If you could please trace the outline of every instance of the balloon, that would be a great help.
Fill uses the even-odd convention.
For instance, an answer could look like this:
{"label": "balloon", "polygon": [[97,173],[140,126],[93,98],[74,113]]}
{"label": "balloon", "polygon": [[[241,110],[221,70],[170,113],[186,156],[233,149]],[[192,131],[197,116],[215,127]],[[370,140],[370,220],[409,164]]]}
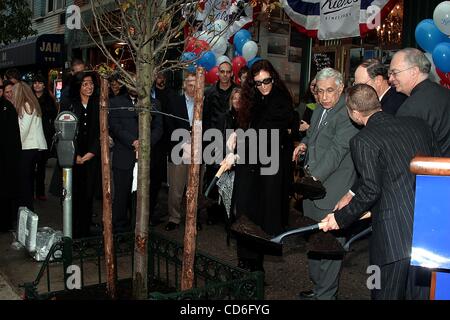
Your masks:
{"label": "balloon", "polygon": [[426,51],[432,53],[435,47],[440,43],[446,41],[446,36],[441,32],[439,30],[435,25],[432,19],[425,19],[420,22],[417,26],[415,30],[415,38],[420,47]]}
{"label": "balloon", "polygon": [[257,55],[258,49],[258,45],[253,41],[247,41],[244,45],[242,49],[242,56],[248,61],[252,60]]}
{"label": "balloon", "polygon": [[234,75],[237,75],[242,67],[246,65],[246,61],[244,57],[240,56],[237,56],[233,58],[232,63],[232,67]]}
{"label": "balloon", "polygon": [[214,33],[206,30],[202,31],[198,31],[193,34],[198,40],[202,40],[207,42],[209,43],[212,39],[214,37]]}
{"label": "balloon", "polygon": [[211,47],[211,49],[215,54],[216,56],[220,56],[224,55],[227,50],[227,42],[225,38],[223,37],[215,36],[210,43]]}
{"label": "balloon", "polygon": [[197,57],[195,53],[191,52],[184,52],[181,57],[181,61],[183,62],[187,62],[187,64],[185,66],[188,71],[188,72],[195,73],[196,69],[196,62],[191,62],[197,58]]}
{"label": "balloon", "polygon": [[184,52],[181,57],[181,61],[191,61],[196,59],[197,57],[195,53],[191,52]]}
{"label": "balloon", "polygon": [[194,49],[191,51],[194,52],[198,57],[202,52],[210,50],[210,46],[209,45],[206,41],[202,40],[198,40],[195,42]]}
{"label": "balloon", "polygon": [[221,19],[219,19],[214,22],[214,30],[215,34],[219,34],[223,32],[227,27],[228,26],[227,22]]}
{"label": "balloon", "polygon": [[217,58],[216,59],[216,65],[219,66],[223,63],[226,62],[227,62],[231,65],[232,65],[231,60],[227,57],[229,56],[223,55]]}
{"label": "balloon", "polygon": [[250,40],[251,39],[251,35],[249,31],[245,29],[242,29],[238,31],[234,36],[233,42],[236,49],[239,54],[243,53],[242,52],[242,48],[246,42]]}
{"label": "balloon", "polygon": [[206,82],[212,84],[213,84],[219,80],[218,71],[219,73],[219,68],[216,66],[206,72],[205,77]]}
{"label": "balloon", "polygon": [[445,73],[438,68],[436,68],[436,72],[440,79],[440,82],[443,86],[445,84],[450,85],[450,72]]}
{"label": "balloon", "polygon": [[434,50],[433,53],[433,60],[437,68],[444,72],[450,72],[450,43],[446,42],[441,42],[443,43],[438,44]]}
{"label": "balloon", "polygon": [[262,58],[258,56],[257,56],[252,59],[253,60],[248,61],[247,65],[250,69],[254,63],[260,60],[262,60]]}
{"label": "balloon", "polygon": [[187,64],[186,70],[190,73],[196,73],[196,65],[197,67],[196,63],[192,63],[188,65]]}
{"label": "balloon", "polygon": [[194,50],[195,42],[198,40],[194,37],[190,36],[186,39],[185,43],[185,47],[184,51],[188,52],[192,52]]}
{"label": "balloon", "polygon": [[436,7],[433,14],[433,20],[437,28],[442,32],[447,35],[450,35],[450,1],[443,1],[437,6]]}
{"label": "balloon", "polygon": [[211,51],[206,51],[201,55],[199,61],[198,59],[198,64],[203,67],[208,71],[212,69],[216,64],[216,59],[214,53]]}

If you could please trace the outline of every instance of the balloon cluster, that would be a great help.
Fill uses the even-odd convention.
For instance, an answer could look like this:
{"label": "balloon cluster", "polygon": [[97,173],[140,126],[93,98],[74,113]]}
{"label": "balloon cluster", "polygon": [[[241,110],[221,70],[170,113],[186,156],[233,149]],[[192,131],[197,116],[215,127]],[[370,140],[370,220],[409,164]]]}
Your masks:
{"label": "balloon cluster", "polygon": [[446,84],[450,85],[450,77],[446,75],[450,70],[450,1],[444,1],[437,6],[434,11],[433,19],[426,19],[421,21],[417,26],[415,30],[415,39],[419,46],[426,51],[427,56],[436,67],[436,72],[441,80],[441,84]]}
{"label": "balloon cluster", "polygon": [[242,67],[246,65],[250,68],[254,62],[262,59],[257,54],[258,50],[258,46],[256,42],[251,40],[251,34],[248,30],[242,29],[237,32],[233,38],[233,42],[235,49],[235,57],[231,60],[225,55],[228,45],[226,38],[222,35],[227,27],[227,23],[223,20],[219,19],[214,22],[214,30],[198,32],[186,39],[184,51],[181,57],[181,61],[189,72],[195,72],[196,67],[200,66],[206,69],[205,79],[207,83],[212,84],[219,80],[218,73],[218,66],[226,61],[231,63],[236,82],[240,82],[237,76]]}

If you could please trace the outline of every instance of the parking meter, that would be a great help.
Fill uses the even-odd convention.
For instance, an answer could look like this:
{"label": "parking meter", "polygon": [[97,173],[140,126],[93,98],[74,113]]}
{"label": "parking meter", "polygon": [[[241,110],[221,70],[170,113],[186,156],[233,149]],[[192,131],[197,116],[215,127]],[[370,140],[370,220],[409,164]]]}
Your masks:
{"label": "parking meter", "polygon": [[63,179],[63,232],[65,237],[72,237],[72,169],[75,157],[75,146],[74,142],[76,138],[78,125],[78,118],[71,112],[65,111],[60,113],[59,113],[54,123],[56,131],[55,136],[57,140],[57,153],[59,165],[62,167]]}
{"label": "parking meter", "polygon": [[59,113],[54,123],[55,124],[56,136],[58,140],[57,147],[57,153],[59,165],[64,168],[70,168],[73,166],[75,155],[75,149],[74,142],[76,138],[78,121],[77,117],[73,113],[68,111],[63,112]]}

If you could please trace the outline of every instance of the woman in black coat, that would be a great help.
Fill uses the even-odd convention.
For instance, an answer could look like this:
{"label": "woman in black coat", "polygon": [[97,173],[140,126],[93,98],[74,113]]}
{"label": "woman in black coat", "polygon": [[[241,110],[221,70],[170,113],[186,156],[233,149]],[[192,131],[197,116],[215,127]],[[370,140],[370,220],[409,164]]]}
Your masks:
{"label": "woman in black coat", "polygon": [[37,199],[43,201],[47,200],[45,189],[45,178],[47,161],[51,156],[53,150],[51,150],[53,136],[55,132],[54,123],[58,112],[55,99],[50,94],[45,85],[46,81],[42,75],[38,74],[33,79],[32,89],[37,99],[38,99],[42,114],[42,122],[44,134],[48,149],[46,150],[39,151],[39,156],[37,164],[35,179],[36,179],[36,186],[35,195]]}
{"label": "woman in black coat", "polygon": [[[239,127],[243,129],[255,129],[258,137],[258,148],[262,146],[266,148],[274,161],[278,161],[278,168],[273,174],[262,174],[261,169],[270,167],[270,164],[263,164],[257,152],[258,158],[256,165],[249,163],[249,151],[255,152],[256,148],[251,148],[247,140],[240,141],[239,136],[237,141],[239,154],[240,143],[246,150],[246,162],[235,166],[235,177],[233,193],[234,211],[237,218],[241,215],[245,215],[265,232],[270,235],[276,235],[283,232],[288,220],[289,204],[289,191],[292,181],[292,167],[291,156],[293,149],[293,139],[291,135],[294,119],[294,113],[291,96],[287,88],[270,62],[265,59],[254,63],[244,84],[241,96],[241,107],[237,116]],[[252,270],[263,270],[263,253],[239,240],[237,251],[240,266]],[[277,145],[271,145],[271,136],[277,129],[279,133]],[[261,141],[260,130],[266,130],[269,138]]]}
{"label": "woman in black coat", "polygon": [[19,194],[19,162],[22,149],[19,125],[17,119],[18,115],[16,110],[12,104],[3,97],[1,90],[2,82],[0,78],[0,232],[6,232],[16,228],[17,214],[17,202]]}
{"label": "woman in black coat", "polygon": [[78,131],[75,143],[75,163],[73,169],[73,238],[89,237],[89,231],[91,223],[95,188],[99,185],[100,155],[100,148],[99,109],[99,98],[94,94],[96,91],[96,78],[94,73],[82,72],[76,75],[70,87],[70,98],[64,101],[61,105],[61,111],[71,111],[78,117]]}

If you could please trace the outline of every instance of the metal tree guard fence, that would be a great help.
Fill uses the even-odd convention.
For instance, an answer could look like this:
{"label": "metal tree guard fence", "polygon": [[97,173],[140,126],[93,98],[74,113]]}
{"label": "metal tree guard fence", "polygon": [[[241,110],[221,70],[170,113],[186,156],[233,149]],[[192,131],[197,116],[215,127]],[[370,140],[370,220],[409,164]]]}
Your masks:
{"label": "metal tree guard fence", "polygon": [[[149,299],[162,300],[172,299],[179,300],[187,299],[192,300],[233,300],[237,299],[254,300],[264,299],[264,274],[260,272],[251,272],[232,266],[225,262],[198,251],[195,257],[195,269],[194,288],[180,292],[183,246],[178,243],[152,231],[149,236],[149,243],[148,250],[149,258],[148,275]],[[79,282],[80,288],[79,293],[90,288],[104,286],[106,291],[106,275],[104,259],[103,237],[98,237],[75,240],[65,238],[60,242],[53,245],[36,278],[33,282],[23,284],[25,291],[25,298],[30,300],[57,299],[65,294],[75,292],[70,289],[70,283],[75,281],[72,277],[77,271],[80,276]],[[116,280],[120,283],[126,283],[130,286],[133,273],[134,233],[115,235],[114,240],[115,255],[117,268]]]}

